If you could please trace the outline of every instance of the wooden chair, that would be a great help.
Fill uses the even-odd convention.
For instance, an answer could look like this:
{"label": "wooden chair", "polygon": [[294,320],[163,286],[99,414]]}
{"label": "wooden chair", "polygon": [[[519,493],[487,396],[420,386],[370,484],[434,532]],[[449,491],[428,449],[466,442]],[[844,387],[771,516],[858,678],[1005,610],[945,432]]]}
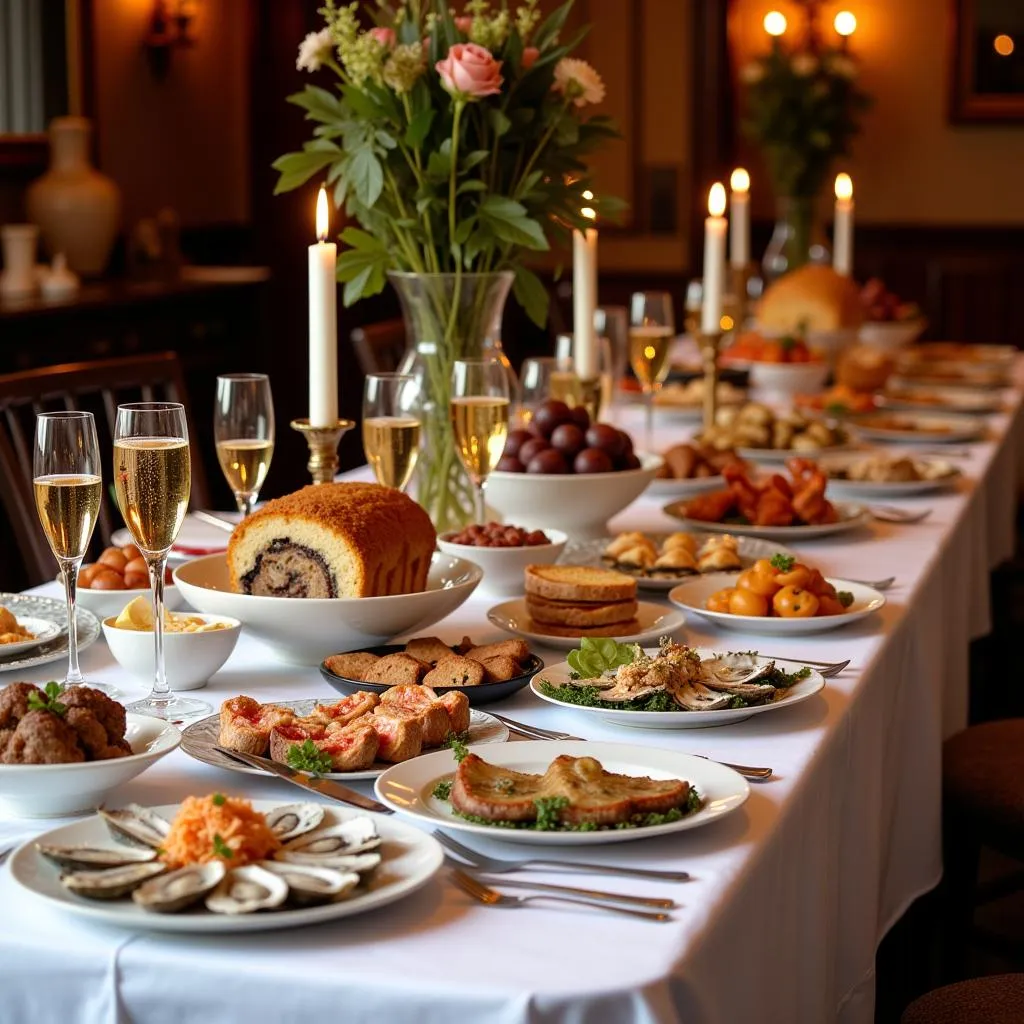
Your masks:
{"label": "wooden chair", "polygon": [[401,318],[396,318],[354,329],[350,336],[359,364],[363,374],[395,372],[407,348],[405,321]]}
{"label": "wooden chair", "polygon": [[[38,522],[32,490],[35,414],[62,409],[92,411],[96,419],[105,484],[109,484],[117,404],[133,401],[171,401],[183,403],[189,413],[183,375],[178,358],[172,351],[124,358],[59,365],[0,376],[0,497],[30,579],[35,583],[53,577],[55,562]],[[109,488],[104,486],[98,525],[91,551],[109,544],[111,533],[121,525]],[[201,508],[209,504],[208,483],[192,435],[192,504]]]}

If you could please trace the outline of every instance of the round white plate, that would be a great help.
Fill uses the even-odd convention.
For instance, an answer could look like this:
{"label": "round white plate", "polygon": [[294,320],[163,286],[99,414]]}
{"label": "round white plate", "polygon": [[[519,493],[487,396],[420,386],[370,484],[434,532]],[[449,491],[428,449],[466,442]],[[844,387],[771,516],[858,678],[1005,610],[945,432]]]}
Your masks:
{"label": "round white plate", "polygon": [[33,634],[31,638],[22,641],[0,644],[0,656],[12,655],[33,648],[56,637],[65,627],[55,621],[34,616],[16,616],[19,626]]}
{"label": "round white plate", "polygon": [[[197,760],[215,767],[246,774],[268,777],[271,773],[241,763],[216,750],[219,740],[219,715],[215,714],[194,723],[183,729],[182,750]],[[509,737],[509,731],[500,721],[489,714],[474,708],[471,712],[469,743],[481,745],[506,742]],[[341,781],[368,780],[378,778],[389,766],[386,762],[377,762],[372,768],[358,771],[331,773],[324,773],[324,777]],[[274,702],[277,706],[290,708],[301,716],[311,714],[315,704],[332,704],[332,698]]]}
{"label": "round white plate", "polygon": [[648,486],[646,493],[655,496],[679,498],[686,498],[713,491],[723,489],[726,485],[725,477],[719,475],[714,476],[688,479],[667,479],[655,478]]}
{"label": "round white plate", "polygon": [[766,463],[782,463],[791,458],[802,458],[815,460],[821,457],[850,450],[854,445],[846,443],[838,445],[813,449],[773,449],[737,448],[736,453],[740,458],[755,462]]}
{"label": "round white plate", "polygon": [[839,518],[837,522],[828,524],[793,526],[757,526],[748,524],[714,523],[687,518],[679,507],[679,503],[671,503],[663,509],[666,514],[678,520],[691,530],[797,542],[847,532],[870,522],[870,513],[865,507],[855,503],[834,503]]}
{"label": "round white plate", "polygon": [[984,434],[986,426],[983,420],[965,416],[930,415],[901,412],[896,414],[882,413],[882,417],[888,419],[894,416],[908,425],[906,429],[893,426],[872,426],[872,416],[852,419],[850,425],[863,439],[892,442],[927,443],[931,444],[954,443],[976,440]]}
{"label": "round white plate", "polygon": [[[437,841],[415,828],[387,816],[345,807],[326,805],[324,824],[365,816],[372,817],[384,842],[381,850],[383,861],[365,887],[362,883],[348,899],[317,906],[237,915],[213,914],[203,908],[172,914],[148,913],[129,898],[113,901],[89,900],[70,893],[59,882],[60,869],[43,858],[35,848],[36,841],[57,845],[111,846],[114,842],[101,819],[94,815],[80,822],[55,829],[21,846],[11,858],[10,871],[16,883],[35,896],[73,914],[135,930],[202,933],[265,931],[313,924],[358,914],[398,901],[426,884],[443,864],[443,853]],[[287,802],[283,800],[252,801],[254,809],[266,812]],[[154,811],[170,819],[178,811],[178,804],[153,807]]]}
{"label": "round white plate", "polygon": [[707,599],[718,590],[734,586],[738,577],[735,572],[694,578],[679,585],[670,592],[669,598],[673,603],[687,611],[699,615],[720,627],[757,635],[806,635],[831,631],[860,620],[882,608],[887,600],[882,593],[872,588],[846,580],[827,578],[838,590],[852,592],[854,600],[845,614],[807,618],[791,618],[744,616],[709,611],[705,606]]}
{"label": "round white plate", "polygon": [[[738,723],[755,715],[795,705],[812,696],[825,686],[824,677],[812,670],[810,675],[781,692],[778,698],[770,703],[744,708],[702,711],[669,711],[661,712],[607,709],[567,703],[542,693],[538,684],[546,680],[557,686],[570,682],[572,670],[566,661],[549,668],[541,671],[531,682],[533,693],[540,699],[571,711],[592,715],[616,725],[651,730],[695,729]],[[702,648],[696,650],[702,659],[714,657],[718,652]],[[772,659],[758,658],[759,662],[767,662]],[[653,656],[657,651],[652,649],[647,652]]]}
{"label": "round white plate", "polygon": [[699,827],[727,815],[742,805],[749,795],[749,786],[737,773],[713,761],[673,751],[653,749],[647,746],[585,741],[522,741],[479,752],[489,763],[528,773],[543,774],[557,755],[566,754],[596,758],[607,771],[662,780],[679,778],[693,783],[703,801],[702,808],[672,823],[647,827],[576,832],[552,832],[481,825],[464,820],[453,812],[449,803],[431,795],[437,782],[452,777],[457,766],[451,751],[440,751],[393,766],[374,785],[379,799],[398,812],[430,825],[530,845],[589,846],[651,838]]}
{"label": "round white plate", "polygon": [[[667,593],[684,580],[690,578],[689,574],[682,574],[667,578],[647,578],[606,562],[601,556],[609,541],[605,539],[598,541],[585,541],[570,545],[562,557],[564,564],[588,565],[614,568],[634,577],[639,588],[654,592]],[[739,554],[743,568],[750,568],[758,559],[774,557],[777,553],[798,558],[797,553],[775,542],[759,538],[738,536]],[[658,545],[668,534],[662,533],[646,533]],[[709,535],[693,532],[699,544],[703,544]]]}
{"label": "round white plate", "polygon": [[[882,394],[879,398],[880,403],[884,408],[922,412],[940,412],[978,414],[987,414],[999,412],[1003,409],[1003,400],[1001,395],[989,391],[938,387],[932,388],[921,387],[901,389],[895,394]],[[926,400],[936,397],[940,402]]]}
{"label": "round white plate", "polygon": [[[27,618],[44,619],[57,625],[59,631],[48,641],[39,642],[26,650],[8,656],[0,646],[0,673],[23,670],[39,665],[67,658],[68,651],[66,603],[63,598],[59,599],[27,594],[11,593],[0,593],[0,604],[10,610],[20,622]],[[80,606],[76,610],[78,633],[78,646],[80,651],[94,643],[101,633],[100,621],[93,613]]]}
{"label": "round white plate", "polygon": [[[226,551],[231,534],[226,530],[196,518],[191,515],[187,515],[169,553],[169,561],[180,561]],[[128,529],[122,527],[111,534],[111,544],[118,546],[133,545],[134,541]],[[234,522],[239,522],[243,516],[236,511],[214,513],[220,518]]]}
{"label": "round white plate", "polygon": [[[829,478],[827,493],[829,497],[836,496],[854,499],[910,497],[945,489],[955,485],[962,476],[961,470],[951,463],[941,459],[915,456],[912,460],[916,463],[925,464],[943,474],[932,478],[908,481],[866,481]],[[827,474],[857,459],[846,459],[824,460],[818,464]],[[860,455],[863,460],[867,455]]]}
{"label": "round white plate", "polygon": [[[571,650],[579,646],[581,637],[565,637],[536,632],[523,598],[503,602],[490,608],[487,613],[488,620],[499,628],[533,642],[558,649]],[[641,643],[656,642],[663,636],[672,635],[686,623],[683,615],[661,605],[640,601],[635,618],[639,621],[640,629],[634,633],[617,634],[611,638],[620,642]]]}

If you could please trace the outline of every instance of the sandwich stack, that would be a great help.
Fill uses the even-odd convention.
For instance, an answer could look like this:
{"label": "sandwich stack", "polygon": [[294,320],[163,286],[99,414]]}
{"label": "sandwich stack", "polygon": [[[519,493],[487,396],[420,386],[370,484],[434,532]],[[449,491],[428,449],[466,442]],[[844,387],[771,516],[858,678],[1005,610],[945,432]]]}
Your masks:
{"label": "sandwich stack", "polygon": [[635,616],[638,610],[636,580],[629,576],[613,570],[580,566],[548,565],[529,565],[525,570],[526,607],[532,619],[534,632],[563,637],[604,637],[627,636],[640,628]]}

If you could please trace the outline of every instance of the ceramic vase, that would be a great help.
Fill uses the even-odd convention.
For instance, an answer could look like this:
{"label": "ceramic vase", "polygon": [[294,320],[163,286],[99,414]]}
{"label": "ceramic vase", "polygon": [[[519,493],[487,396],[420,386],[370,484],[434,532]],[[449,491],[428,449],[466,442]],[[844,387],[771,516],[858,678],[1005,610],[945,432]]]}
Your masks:
{"label": "ceramic vase", "polygon": [[3,269],[0,273],[0,297],[10,299],[26,298],[36,291],[37,282],[36,277],[35,258],[38,229],[34,224],[10,224],[0,228],[0,245],[2,243]]}

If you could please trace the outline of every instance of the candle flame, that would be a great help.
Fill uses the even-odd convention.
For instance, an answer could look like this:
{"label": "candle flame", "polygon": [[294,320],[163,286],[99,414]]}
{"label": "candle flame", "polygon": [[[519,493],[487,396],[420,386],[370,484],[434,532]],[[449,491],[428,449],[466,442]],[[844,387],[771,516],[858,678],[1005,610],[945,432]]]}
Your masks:
{"label": "candle flame", "polygon": [[708,208],[710,215],[714,217],[722,217],[726,209],[726,192],[723,184],[717,181],[711,188],[709,193]]}
{"label": "candle flame", "polygon": [[735,323],[732,317],[728,315],[723,315],[720,320],[720,328],[722,332],[727,333],[733,329],[735,325]]}
{"label": "candle flame", "polygon": [[750,185],[750,178],[749,174],[743,167],[735,169],[732,173],[730,180],[731,191],[745,193],[749,191]]}
{"label": "candle flame", "polygon": [[590,190],[586,190],[582,192],[582,198],[585,200],[590,201],[594,199],[594,193]]}
{"label": "candle flame", "polygon": [[841,10],[835,16],[833,24],[836,32],[843,37],[849,37],[856,31],[857,25],[857,20],[855,15],[851,11],[845,10]]}
{"label": "candle flame", "polygon": [[763,21],[764,30],[771,36],[778,37],[784,34],[787,28],[787,20],[782,12],[775,10],[771,10],[765,15]]}
{"label": "candle flame", "polygon": [[844,172],[837,175],[835,182],[835,195],[838,200],[850,200],[853,195],[853,185],[852,180],[849,174]]}
{"label": "candle flame", "polygon": [[585,207],[580,210],[581,216],[587,219],[592,220],[596,220],[597,215],[594,209],[589,207]]}
{"label": "candle flame", "polygon": [[325,188],[321,186],[318,196],[316,208],[316,232],[318,241],[323,242],[327,239],[329,232],[329,217],[327,196]]}

